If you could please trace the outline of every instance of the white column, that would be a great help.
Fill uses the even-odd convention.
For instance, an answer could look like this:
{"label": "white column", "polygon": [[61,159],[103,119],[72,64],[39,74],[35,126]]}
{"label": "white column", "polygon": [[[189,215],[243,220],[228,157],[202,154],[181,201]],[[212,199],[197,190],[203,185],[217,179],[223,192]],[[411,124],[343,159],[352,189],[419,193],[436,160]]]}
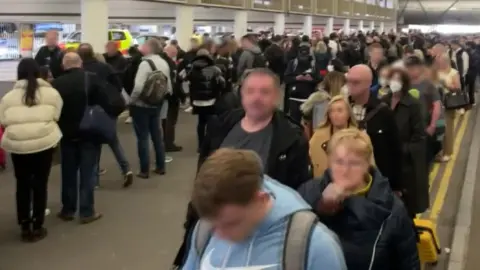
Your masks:
{"label": "white column", "polygon": [[274,31],[275,35],[283,35],[285,30],[285,14],[283,13],[276,13],[274,16]]}
{"label": "white column", "polygon": [[312,16],[309,15],[304,17],[303,31],[304,35],[312,36],[312,28],[313,27]]}
{"label": "white column", "polygon": [[96,53],[103,53],[105,49],[105,46],[108,40],[108,31],[109,27],[108,18],[108,0],[81,0],[81,28],[82,32],[81,41],[87,43],[91,44],[93,48]]}
{"label": "white column", "polygon": [[348,35],[350,34],[350,19],[345,19],[344,21],[343,28],[343,32]]}
{"label": "white column", "polygon": [[237,10],[239,11],[235,11],[234,20],[234,33],[235,39],[240,40],[242,36],[243,36],[247,33],[248,23],[248,15],[247,11],[243,10]]}
{"label": "white column", "polygon": [[375,30],[375,21],[370,21],[369,28],[368,30],[372,31]]}
{"label": "white column", "polygon": [[384,22],[380,22],[379,29],[379,33],[381,33],[385,31],[385,26]]}
{"label": "white column", "polygon": [[177,40],[179,45],[182,49],[187,50],[190,48],[190,39],[191,39],[194,27],[194,9],[192,6],[180,5],[175,6],[175,25],[176,31],[175,36]]}
{"label": "white column", "polygon": [[324,31],[324,35],[327,36],[331,34],[334,30],[334,18],[332,17],[328,18],[327,21],[326,30]]}
{"label": "white column", "polygon": [[365,21],[361,20],[358,22],[358,31],[362,31],[363,33],[364,29],[364,22]]}

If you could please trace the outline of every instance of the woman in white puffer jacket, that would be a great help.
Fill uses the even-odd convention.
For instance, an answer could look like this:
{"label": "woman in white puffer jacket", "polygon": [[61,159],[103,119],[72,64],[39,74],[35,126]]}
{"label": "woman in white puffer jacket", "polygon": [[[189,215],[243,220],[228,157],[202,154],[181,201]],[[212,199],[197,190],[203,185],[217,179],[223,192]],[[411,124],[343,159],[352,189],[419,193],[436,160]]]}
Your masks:
{"label": "woman in white puffer jacket", "polygon": [[[18,222],[21,227],[22,232],[21,236],[23,241],[37,241],[43,239],[48,233],[43,226],[47,197],[47,184],[50,172],[54,148],[60,141],[62,134],[57,124],[62,110],[63,102],[58,92],[47,82],[40,78],[40,69],[37,63],[32,58],[27,58],[20,61],[18,68],[17,81],[12,89],[0,100],[0,124],[6,128],[2,139],[1,147],[11,154],[17,184],[16,197]],[[33,208],[32,215],[29,211]]]}

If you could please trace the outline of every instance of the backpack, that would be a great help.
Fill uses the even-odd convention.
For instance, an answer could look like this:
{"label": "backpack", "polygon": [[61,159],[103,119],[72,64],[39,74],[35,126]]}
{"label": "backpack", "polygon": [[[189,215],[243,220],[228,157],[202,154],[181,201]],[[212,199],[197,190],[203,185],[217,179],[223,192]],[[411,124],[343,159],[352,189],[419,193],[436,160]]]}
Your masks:
{"label": "backpack", "polygon": [[148,105],[155,106],[159,106],[164,102],[165,98],[168,93],[168,85],[169,83],[168,78],[162,71],[158,71],[154,63],[151,59],[147,59],[146,61],[149,65],[152,70],[148,75],[139,98],[143,102]]}
{"label": "backpack", "polygon": [[265,57],[263,53],[258,53],[260,54],[254,54],[254,60],[252,65],[252,69],[255,68],[263,68],[268,67],[268,63],[266,58]]}
{"label": "backpack", "polygon": [[[288,221],[287,230],[285,234],[285,239],[283,247],[282,269],[295,270],[302,270],[306,269],[306,263],[308,259],[308,253],[311,235],[314,228],[319,224],[316,215],[310,211],[306,210],[302,210],[291,214]],[[201,260],[206,248],[213,233],[211,224],[203,220],[200,220],[197,225],[196,237],[194,243],[194,247],[198,257]]]}
{"label": "backpack", "polygon": [[[316,65],[316,60],[313,56],[311,62],[310,60],[312,74],[315,69]],[[292,67],[292,71],[293,73],[296,69],[298,65],[298,58],[296,58],[292,61],[294,61]]]}

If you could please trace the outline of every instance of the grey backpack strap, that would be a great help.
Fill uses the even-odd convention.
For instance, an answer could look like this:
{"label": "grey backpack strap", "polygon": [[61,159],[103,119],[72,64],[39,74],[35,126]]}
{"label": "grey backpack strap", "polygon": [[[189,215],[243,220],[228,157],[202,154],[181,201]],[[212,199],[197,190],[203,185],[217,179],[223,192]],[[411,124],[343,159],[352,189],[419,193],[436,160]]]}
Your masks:
{"label": "grey backpack strap", "polygon": [[152,62],[154,61],[150,59],[146,59],[146,61],[149,65],[152,71],[156,71],[157,69],[154,62]]}
{"label": "grey backpack strap", "polygon": [[195,238],[195,249],[197,253],[198,258],[201,258],[207,246],[212,234],[212,227],[210,223],[203,220],[199,220],[197,224],[197,228]]}
{"label": "grey backpack strap", "polygon": [[310,211],[306,210],[297,212],[291,215],[289,221],[285,238],[283,254],[283,269],[294,270],[307,270],[308,254],[310,239],[313,229],[318,222],[316,215]]}

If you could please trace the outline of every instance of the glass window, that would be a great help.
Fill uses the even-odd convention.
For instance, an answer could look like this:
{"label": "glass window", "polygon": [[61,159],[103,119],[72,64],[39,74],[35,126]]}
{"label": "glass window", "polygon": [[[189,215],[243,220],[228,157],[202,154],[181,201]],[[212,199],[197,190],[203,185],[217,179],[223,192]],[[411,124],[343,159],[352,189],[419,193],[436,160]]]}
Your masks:
{"label": "glass window", "polygon": [[81,32],[75,32],[73,33],[72,33],[70,37],[68,39],[69,41],[74,42],[80,42],[81,40]]}
{"label": "glass window", "polygon": [[122,40],[126,40],[126,37],[124,32],[120,31],[112,31],[111,34],[112,37],[111,40],[116,41]]}
{"label": "glass window", "polygon": [[386,0],[386,7],[390,9],[393,9],[394,7],[394,0]]}

